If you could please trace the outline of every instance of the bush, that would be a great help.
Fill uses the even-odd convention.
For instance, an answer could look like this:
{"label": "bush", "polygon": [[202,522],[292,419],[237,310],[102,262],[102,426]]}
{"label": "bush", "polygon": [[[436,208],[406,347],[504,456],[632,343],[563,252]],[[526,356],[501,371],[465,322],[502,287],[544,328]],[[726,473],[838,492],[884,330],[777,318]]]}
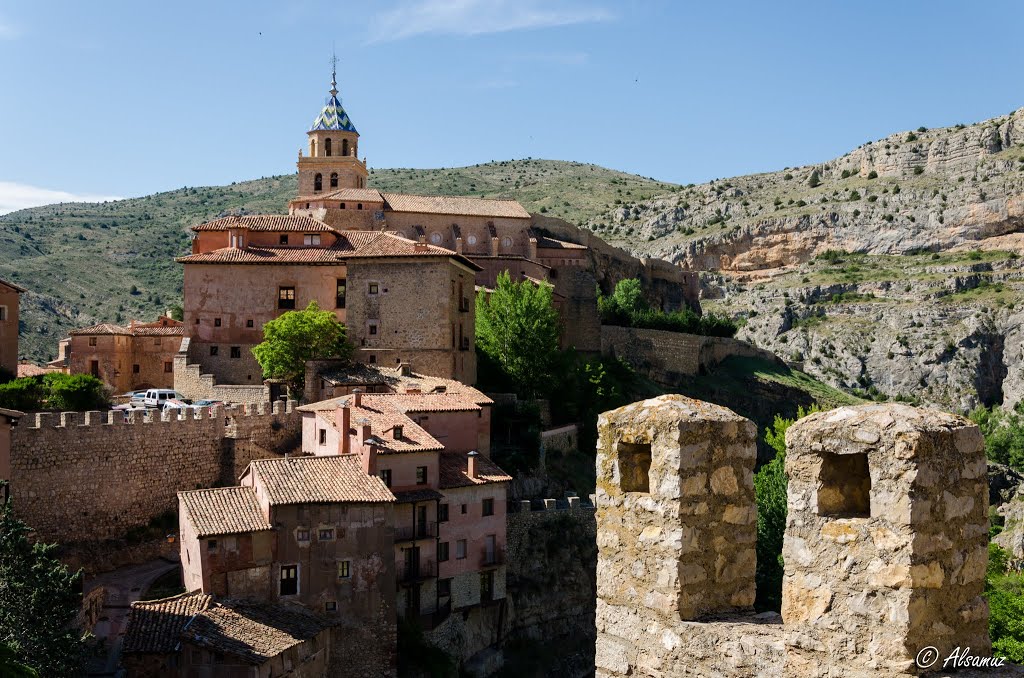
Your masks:
{"label": "bush", "polygon": [[38,377],[27,377],[29,378],[16,379],[0,386],[0,407],[27,412],[42,409],[43,398],[45,394],[41,381]]}
{"label": "bush", "polygon": [[44,376],[43,383],[46,394],[46,404],[48,408],[63,411],[84,411],[104,409],[108,406],[109,402],[105,387],[102,381],[90,375],[71,375],[60,373],[51,373]]}
{"label": "bush", "polygon": [[999,546],[989,543],[989,561],[986,574],[985,593],[990,608],[989,623],[989,631],[992,642],[993,655],[1005,656],[1012,662],[1019,663],[1024,661],[1024,576],[1017,573],[1007,574],[1008,554]]}
{"label": "bush", "polygon": [[701,316],[689,309],[669,312],[652,309],[642,293],[642,289],[638,279],[624,279],[618,283],[612,295],[605,297],[599,294],[598,307],[602,324],[669,331],[709,336],[732,337],[739,329],[735,322],[726,316],[710,313]]}
{"label": "bush", "polygon": [[969,416],[972,421],[977,424],[984,437],[986,456],[990,461],[1008,465],[1019,471],[1024,471],[1024,418],[1021,411],[1023,406],[1019,404],[1014,410],[1009,411],[997,406],[989,408],[982,406],[972,411]]}
{"label": "bush", "polygon": [[878,173],[872,169],[867,176],[867,179],[877,179],[878,177]]}

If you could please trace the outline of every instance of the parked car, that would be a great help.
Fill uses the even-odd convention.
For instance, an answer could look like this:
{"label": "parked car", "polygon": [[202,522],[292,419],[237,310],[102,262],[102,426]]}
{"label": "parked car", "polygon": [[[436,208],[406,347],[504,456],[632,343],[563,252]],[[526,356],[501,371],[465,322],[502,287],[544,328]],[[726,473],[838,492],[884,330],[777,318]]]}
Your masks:
{"label": "parked car", "polygon": [[215,405],[223,405],[222,401],[205,399],[191,402],[186,399],[172,399],[165,402],[162,408],[164,410],[194,409],[195,410],[213,407]]}
{"label": "parked car", "polygon": [[216,400],[202,399],[204,400],[198,400],[193,402],[193,406],[198,408],[207,407],[212,407],[218,405],[224,405],[224,401]]}
{"label": "parked car", "polygon": [[171,400],[179,400],[184,402],[188,401],[179,393],[172,389],[150,389],[145,392],[142,402],[145,407],[162,409],[167,402]]}

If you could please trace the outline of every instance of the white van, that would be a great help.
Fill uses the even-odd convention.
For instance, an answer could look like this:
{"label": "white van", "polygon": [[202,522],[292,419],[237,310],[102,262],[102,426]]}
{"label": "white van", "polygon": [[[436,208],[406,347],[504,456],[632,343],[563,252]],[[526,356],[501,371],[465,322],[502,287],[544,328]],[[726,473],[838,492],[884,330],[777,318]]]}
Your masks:
{"label": "white van", "polygon": [[147,408],[157,408],[162,409],[167,401],[176,399],[180,400],[184,400],[182,395],[172,389],[150,389],[146,391],[141,403]]}

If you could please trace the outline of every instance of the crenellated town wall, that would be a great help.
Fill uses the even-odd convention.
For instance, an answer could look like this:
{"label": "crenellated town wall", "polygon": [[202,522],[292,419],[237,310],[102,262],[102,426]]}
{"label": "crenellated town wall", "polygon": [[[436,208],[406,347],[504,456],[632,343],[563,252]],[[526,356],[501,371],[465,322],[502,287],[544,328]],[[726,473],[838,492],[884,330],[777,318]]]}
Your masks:
{"label": "crenellated town wall", "polygon": [[41,540],[80,544],[120,538],[176,508],[176,491],[232,483],[253,458],[269,457],[293,451],[297,446],[302,422],[293,402],[277,402],[272,405],[218,407],[176,412],[137,411],[131,412],[39,413],[25,416],[12,431],[9,480],[12,502],[20,517],[36,531]]}

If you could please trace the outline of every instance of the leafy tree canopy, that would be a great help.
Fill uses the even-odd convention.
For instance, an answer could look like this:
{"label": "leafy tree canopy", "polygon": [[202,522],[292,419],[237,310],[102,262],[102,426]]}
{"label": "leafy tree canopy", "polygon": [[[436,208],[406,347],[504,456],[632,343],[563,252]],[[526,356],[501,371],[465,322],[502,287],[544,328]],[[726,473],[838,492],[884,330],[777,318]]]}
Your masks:
{"label": "leafy tree canopy", "polygon": [[310,360],[331,358],[351,359],[353,347],[347,338],[345,325],[338,320],[332,312],[320,310],[316,302],[312,302],[304,309],[287,312],[263,326],[264,340],[251,350],[261,367],[265,378],[282,379],[291,387],[300,390],[304,387],[305,363]]}
{"label": "leafy tree canopy", "polygon": [[45,375],[19,378],[0,385],[0,407],[24,411],[46,409],[66,411],[83,411],[104,409],[109,403],[109,397],[105,386],[102,381],[90,375],[72,375],[60,373],[50,373]]}
{"label": "leafy tree canopy", "polygon": [[[72,628],[80,606],[79,583],[81,572],[71,573],[52,553],[56,546],[29,541],[30,528],[16,518],[8,498],[0,507],[0,651],[0,673],[4,674],[4,665],[28,667],[44,677],[79,676],[83,647],[81,638]],[[0,485],[0,495],[7,489]],[[20,675],[31,676],[23,671]],[[14,655],[5,657],[6,652]]]}
{"label": "leafy tree canopy", "polygon": [[552,286],[545,284],[535,284],[528,280],[513,282],[507,270],[498,276],[495,288],[490,294],[481,292],[476,298],[476,335],[478,348],[495,362],[513,379],[523,393],[534,396],[550,389],[552,376],[558,353],[559,319],[552,303]]}
{"label": "leafy tree canopy", "polygon": [[1024,415],[1021,411],[1022,406],[1019,404],[1014,410],[1008,410],[996,405],[991,408],[979,407],[970,413],[970,417],[979,427],[984,437],[987,458],[991,461],[1008,465],[1020,471],[1024,471]]}

